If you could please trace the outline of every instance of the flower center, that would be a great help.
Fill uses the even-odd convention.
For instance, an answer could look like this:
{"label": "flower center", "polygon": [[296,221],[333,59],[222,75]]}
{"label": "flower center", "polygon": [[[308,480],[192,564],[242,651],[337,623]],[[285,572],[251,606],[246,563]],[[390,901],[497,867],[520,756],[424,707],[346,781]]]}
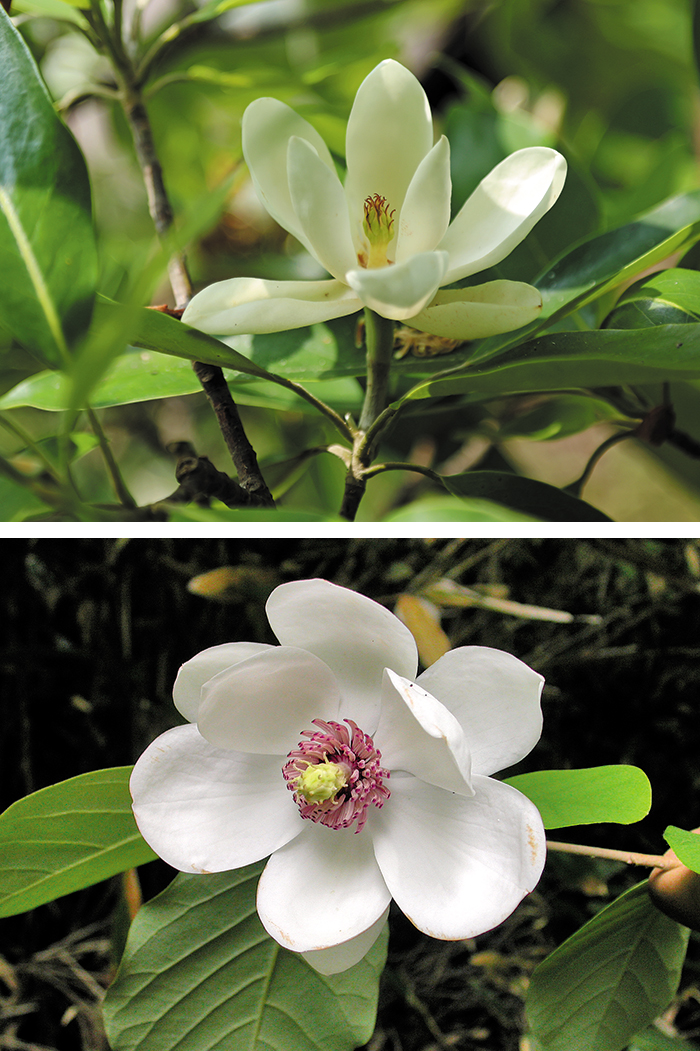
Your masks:
{"label": "flower center", "polygon": [[336,722],[328,722],[318,719],[312,722],[320,729],[303,731],[299,746],[290,752],[282,773],[303,817],[335,829],[347,828],[356,820],[358,833],[364,827],[370,805],[381,807],[391,793],[383,781],[389,777],[389,772],[380,766],[381,753],[377,750],[371,737],[361,731],[353,721],[345,719],[348,727]]}
{"label": "flower center", "polygon": [[361,252],[358,257],[360,263],[363,267],[370,268],[382,267],[390,264],[387,255],[387,248],[393,237],[395,209],[390,210],[386,198],[377,193],[366,198],[364,202],[364,217],[362,225],[369,247],[368,252]]}

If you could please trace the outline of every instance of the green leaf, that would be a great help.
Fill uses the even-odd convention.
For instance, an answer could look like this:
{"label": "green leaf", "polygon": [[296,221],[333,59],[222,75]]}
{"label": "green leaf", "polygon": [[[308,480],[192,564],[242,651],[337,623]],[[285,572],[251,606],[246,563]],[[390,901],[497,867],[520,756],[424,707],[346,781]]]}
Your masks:
{"label": "green leaf", "polygon": [[386,957],[386,930],[365,958],[352,969],[334,976],[320,976],[298,955],[282,949],[264,930],[255,911],[256,886],[264,861],[243,869],[204,876],[180,874],[160,896],[146,904],[135,917],[116,980],[107,992],[104,1008],[107,1033],[112,1051],[157,1051],[175,1047],[180,1051],[347,1051],[369,1040],[375,1023],[379,977]]}
{"label": "green leaf", "polygon": [[89,772],[40,790],[12,804],[0,817],[0,917],[22,912],[151,860],[156,856],[140,835],[133,817],[128,786],[131,766]]}
{"label": "green leaf", "polygon": [[653,1025],[640,1033],[636,1034],[629,1046],[629,1051],[697,1051],[698,1047],[697,1043],[688,1041],[682,1035],[672,1036],[667,1034]]}
{"label": "green leaf", "polygon": [[478,499],[459,499],[455,497],[447,497],[433,496],[411,503],[387,515],[384,520],[390,522],[412,522],[431,521],[436,522],[451,521],[455,522],[466,521],[483,521],[492,522],[515,521],[537,521],[533,517],[522,514],[507,507],[488,500]]}
{"label": "green leaf", "polygon": [[30,53],[5,12],[0,9],[0,66],[3,76],[3,88],[0,94],[0,278],[3,300],[3,323],[18,341],[50,365],[59,366],[67,362],[69,346],[82,336],[90,322],[97,271],[96,251],[92,226],[90,189],[85,163],[76,142],[55,112]]}
{"label": "green leaf", "polygon": [[541,392],[586,387],[614,386],[700,378],[700,324],[673,324],[640,329],[603,329],[584,332],[556,332],[527,342],[490,362],[425,379],[414,386],[401,400],[469,393],[479,399],[495,394],[537,391]]}
{"label": "green leaf", "polygon": [[606,822],[627,824],[639,821],[649,812],[651,805],[651,785],[643,771],[633,766],[623,765],[612,765],[583,769],[544,770],[510,777],[506,782],[526,795],[539,809],[545,828],[561,828],[579,825]]}
{"label": "green leaf", "polygon": [[621,1051],[634,1035],[647,1026],[667,1007],[678,986],[687,944],[688,931],[661,913],[651,902],[645,881],[629,890],[605,908],[551,954],[534,972],[528,991],[526,1010],[533,1033],[547,1051]]}
{"label": "green leaf", "polygon": [[607,328],[643,328],[656,325],[696,322],[700,320],[700,272],[678,268],[673,268],[656,274],[637,283],[625,292],[605,322]]}
{"label": "green leaf", "polygon": [[[153,351],[130,348],[113,362],[91,393],[90,404],[94,409],[202,392],[202,388],[192,369],[190,361]],[[70,395],[70,384],[65,374],[50,370],[36,374],[19,383],[0,398],[0,409],[30,406],[50,411],[59,411],[67,406]],[[225,369],[224,373],[230,383],[237,403],[280,410],[311,411],[309,403],[290,390],[275,384],[243,376],[240,372]],[[314,387],[314,394],[343,411],[356,411],[361,405],[361,389],[352,377],[318,382]]]}
{"label": "green leaf", "polygon": [[587,395],[564,394],[550,398],[531,409],[500,423],[498,430],[498,442],[517,437],[521,437],[533,441],[558,440],[578,433],[603,420],[621,419],[621,412],[606,402]]}
{"label": "green leaf", "polygon": [[506,472],[484,471],[473,471],[458,475],[442,476],[442,481],[446,489],[454,495],[468,499],[482,499],[501,504],[509,509],[539,520],[572,522],[595,521],[611,521],[608,517],[585,502],[549,484]]}
{"label": "green leaf", "polygon": [[700,873],[700,834],[685,830],[672,825],[667,827],[664,833],[664,838],[683,864],[694,871]]}
{"label": "green leaf", "polygon": [[318,512],[279,508],[271,509],[262,508],[250,509],[231,509],[213,500],[211,507],[206,508],[193,505],[173,506],[169,513],[169,521],[174,522],[312,522],[341,521],[341,519]]}
{"label": "green leaf", "polygon": [[493,337],[474,345],[473,363],[487,360],[522,342],[524,338],[542,331],[556,320],[569,314],[633,278],[653,265],[694,244],[700,237],[700,191],[696,190],[668,200],[636,221],[588,240],[570,250],[533,283],[541,290],[544,305],[540,318],[530,326],[516,334]]}

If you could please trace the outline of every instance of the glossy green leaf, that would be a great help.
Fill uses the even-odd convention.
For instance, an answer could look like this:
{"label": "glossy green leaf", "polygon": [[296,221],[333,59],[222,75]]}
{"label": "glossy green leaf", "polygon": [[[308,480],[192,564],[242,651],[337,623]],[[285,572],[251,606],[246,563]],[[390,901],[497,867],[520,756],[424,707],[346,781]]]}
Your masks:
{"label": "glossy green leaf", "polygon": [[596,521],[611,521],[608,517],[584,501],[545,483],[506,472],[484,471],[473,471],[458,475],[442,476],[442,483],[454,495],[469,499],[489,500],[537,520],[571,522]]}
{"label": "glossy green leaf", "polygon": [[541,814],[545,828],[559,828],[605,822],[628,824],[639,821],[649,812],[651,805],[651,786],[646,775],[637,767],[625,765],[612,765],[583,769],[544,770],[514,776],[505,782],[519,790],[534,802]]}
{"label": "glossy green leaf", "polygon": [[672,324],[640,329],[603,329],[584,332],[557,332],[529,341],[491,361],[424,379],[413,387],[402,400],[458,394],[471,394],[478,398],[496,394],[624,385],[700,378],[700,324]]}
{"label": "glossy green leaf", "polygon": [[14,803],[0,817],[0,917],[22,912],[151,860],[156,856],[140,835],[133,817],[128,785],[132,767],[120,767],[86,773],[38,791]]}
{"label": "glossy green leaf", "polygon": [[518,333],[488,338],[473,346],[473,363],[484,361],[503,353],[551,325],[553,321],[568,314],[630,280],[653,265],[690,246],[700,239],[700,191],[693,191],[668,200],[636,221],[583,242],[564,255],[534,283],[541,291],[544,303],[541,318]]}
{"label": "glossy green leaf", "polygon": [[685,830],[672,825],[667,827],[664,833],[664,838],[683,864],[695,872],[700,872],[700,834]]}
{"label": "glossy green leaf", "polygon": [[[201,392],[201,386],[188,360],[152,351],[131,348],[113,362],[91,393],[90,404],[93,408],[102,408]],[[28,406],[50,411],[59,411],[65,407],[70,396],[70,384],[64,373],[48,370],[23,380],[0,398],[0,410]],[[310,404],[293,392],[276,384],[244,376],[239,372],[225,369],[224,373],[229,381],[237,403],[264,407],[276,410],[312,411]],[[354,378],[344,377],[315,383],[313,394],[344,412],[355,412],[361,404],[362,391]]]}
{"label": "glossy green leaf", "polygon": [[479,521],[492,522],[515,521],[538,521],[534,517],[522,514],[507,507],[485,499],[459,499],[455,497],[445,497],[435,496],[416,501],[387,515],[384,520],[390,522],[442,522],[446,521],[457,522],[468,522]]}
{"label": "glossy green leaf", "polygon": [[650,902],[645,882],[632,888],[606,907],[550,955],[533,973],[527,996],[526,1011],[533,1033],[547,1051],[621,1051],[636,1033],[648,1026],[668,1005],[678,986],[687,945],[688,931],[662,913]]}
{"label": "glossy green leaf", "polygon": [[610,328],[643,328],[651,326],[678,323],[693,323],[700,320],[700,272],[678,268],[673,268],[656,274],[637,283],[625,292],[612,312],[606,320],[605,325]]}
{"label": "glossy green leaf", "polygon": [[0,9],[0,66],[4,80],[0,97],[0,276],[3,324],[17,340],[48,364],[57,366],[67,362],[69,346],[83,335],[90,321],[97,272],[96,253],[92,223],[90,190],[85,162],[71,134],[57,116],[30,53],[5,12]]}
{"label": "glossy green leaf", "polygon": [[369,1040],[375,1023],[379,977],[386,957],[386,930],[363,960],[350,970],[334,976],[320,976],[298,955],[286,951],[267,935],[257,916],[254,898],[263,862],[240,869],[206,876],[182,874],[160,895],[145,905],[135,917],[116,980],[107,992],[104,1008],[107,1033],[112,1051],[161,1051],[165,1048],[194,1051],[347,1051]]}
{"label": "glossy green leaf", "polygon": [[603,420],[620,419],[620,412],[608,403],[586,395],[564,394],[557,397],[552,397],[515,417],[507,419],[499,424],[497,441],[502,442],[511,438],[520,437],[535,441],[558,440],[578,433]]}

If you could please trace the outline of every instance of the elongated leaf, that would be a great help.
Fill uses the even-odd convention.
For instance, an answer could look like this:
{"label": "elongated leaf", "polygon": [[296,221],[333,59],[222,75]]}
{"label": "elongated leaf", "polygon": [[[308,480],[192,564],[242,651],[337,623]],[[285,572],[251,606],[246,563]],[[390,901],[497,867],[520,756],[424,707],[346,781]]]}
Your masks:
{"label": "elongated leaf", "polygon": [[550,334],[523,344],[493,361],[421,381],[406,394],[404,400],[453,394],[471,394],[479,398],[494,394],[624,385],[700,378],[700,324],[672,324],[640,329],[604,329],[585,332],[562,332]]}
{"label": "elongated leaf", "polygon": [[65,364],[70,344],[84,333],[90,321],[96,278],[96,252],[92,227],[90,189],[84,159],[70,133],[55,112],[30,53],[4,11],[0,9],[0,65],[3,81],[0,97],[0,276],[3,324],[17,340],[51,366]]}
{"label": "elongated leaf", "polygon": [[505,782],[519,790],[534,802],[541,814],[545,828],[563,828],[569,826],[607,822],[628,824],[641,820],[649,811],[651,804],[651,786],[647,777],[639,768],[626,765],[611,765],[584,769],[543,770],[514,776]]}
{"label": "elongated leaf", "polygon": [[678,986],[688,938],[688,931],[658,911],[650,902],[645,881],[629,890],[604,909],[549,956],[534,972],[528,992],[526,1010],[534,1034],[546,1051],[621,1051],[636,1033],[648,1026],[668,1005]]}
{"label": "elongated leaf", "polygon": [[379,979],[386,955],[386,930],[362,962],[336,976],[320,976],[298,955],[285,951],[265,933],[255,910],[256,885],[264,862],[241,869],[207,876],[180,874],[161,895],[144,906],[135,918],[116,980],[107,993],[104,1018],[112,1051],[160,1051],[171,1047],[181,1051],[349,1051],[368,1040],[374,1027]]}
{"label": "elongated leaf", "polygon": [[694,871],[700,873],[700,834],[681,829],[675,826],[667,826],[663,836],[683,864]]}
{"label": "elongated leaf", "polygon": [[506,472],[484,471],[473,471],[458,475],[443,476],[441,480],[450,493],[468,500],[476,498],[504,505],[514,511],[545,521],[611,521],[608,517],[587,503],[545,483]]}
{"label": "elongated leaf", "polygon": [[700,272],[678,268],[674,268],[658,273],[637,283],[624,293],[605,323],[607,328],[643,328],[655,325],[696,322],[700,320]]}
{"label": "elongated leaf", "polygon": [[22,912],[151,860],[156,856],[140,835],[133,817],[128,786],[131,767],[121,767],[86,773],[36,792],[14,803],[0,817],[0,917]]}
{"label": "elongated leaf", "polygon": [[538,320],[518,333],[492,337],[475,345],[472,358],[474,362],[485,361],[534,336],[552,324],[555,319],[563,317],[633,278],[653,265],[694,244],[700,237],[700,191],[692,191],[669,200],[633,222],[590,239],[576,246],[558,260],[534,283],[543,295],[543,312]]}
{"label": "elongated leaf", "polygon": [[[91,393],[90,404],[94,409],[202,392],[202,388],[192,369],[190,361],[157,352],[132,348],[113,362]],[[50,411],[59,411],[67,406],[70,395],[70,384],[65,374],[51,369],[27,378],[0,397],[0,409],[30,406]],[[279,410],[311,411],[310,404],[286,388],[224,369],[225,376],[232,383],[236,402]],[[345,377],[336,380],[321,381],[314,386],[314,394],[340,410],[354,412],[361,406],[362,390],[353,378]]]}
{"label": "elongated leaf", "polygon": [[435,522],[452,521],[485,521],[492,522],[515,521],[536,521],[532,516],[523,514],[501,504],[477,498],[471,499],[460,499],[456,497],[435,496],[425,498],[407,505],[389,514],[384,520],[391,522],[412,522],[431,521]]}

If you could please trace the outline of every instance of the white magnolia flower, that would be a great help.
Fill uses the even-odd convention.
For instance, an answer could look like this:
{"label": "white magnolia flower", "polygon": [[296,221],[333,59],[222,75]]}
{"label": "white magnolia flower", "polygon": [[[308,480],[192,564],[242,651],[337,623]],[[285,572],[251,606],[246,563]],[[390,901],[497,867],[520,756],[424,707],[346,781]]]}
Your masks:
{"label": "white magnolia flower", "polygon": [[280,331],[351,314],[367,306],[380,315],[439,336],[469,340],[516,329],[538,317],[542,304],[538,290],[525,283],[500,280],[464,289],[437,290],[501,262],[560,196],[567,165],[560,153],[546,147],[523,148],[502,161],[483,180],[450,224],[451,187],[449,141],[443,136],[434,146],[432,120],[426,95],[417,79],[395,60],[382,61],[360,85],[348,122],[346,146],[347,174],[343,187],[326,144],[313,126],[277,99],[259,98],[246,109],[243,119],[243,151],[257,192],[270,215],[301,242],[333,279],[310,281],[275,281],[242,277],[210,285],[194,297],[183,316],[184,322],[219,337]]}
{"label": "white magnolia flower", "polygon": [[421,932],[450,941],[473,937],[501,923],[537,883],[545,860],[544,828],[537,809],[522,793],[488,776],[526,756],[540,736],[542,677],[511,655],[491,648],[467,647],[450,651],[418,678],[415,640],[399,619],[370,599],[320,579],[283,584],[272,593],[266,608],[280,646],[235,642],[206,649],[181,667],[174,689],[175,706],[190,721],[159,736],[136,763],[131,780],[134,812],[143,837],[164,860],[184,872],[203,873],[236,869],[271,855],[257,886],[257,910],[265,928],[282,946],[305,955],[324,974],[344,970],[362,958],[381,932],[392,897]]}

